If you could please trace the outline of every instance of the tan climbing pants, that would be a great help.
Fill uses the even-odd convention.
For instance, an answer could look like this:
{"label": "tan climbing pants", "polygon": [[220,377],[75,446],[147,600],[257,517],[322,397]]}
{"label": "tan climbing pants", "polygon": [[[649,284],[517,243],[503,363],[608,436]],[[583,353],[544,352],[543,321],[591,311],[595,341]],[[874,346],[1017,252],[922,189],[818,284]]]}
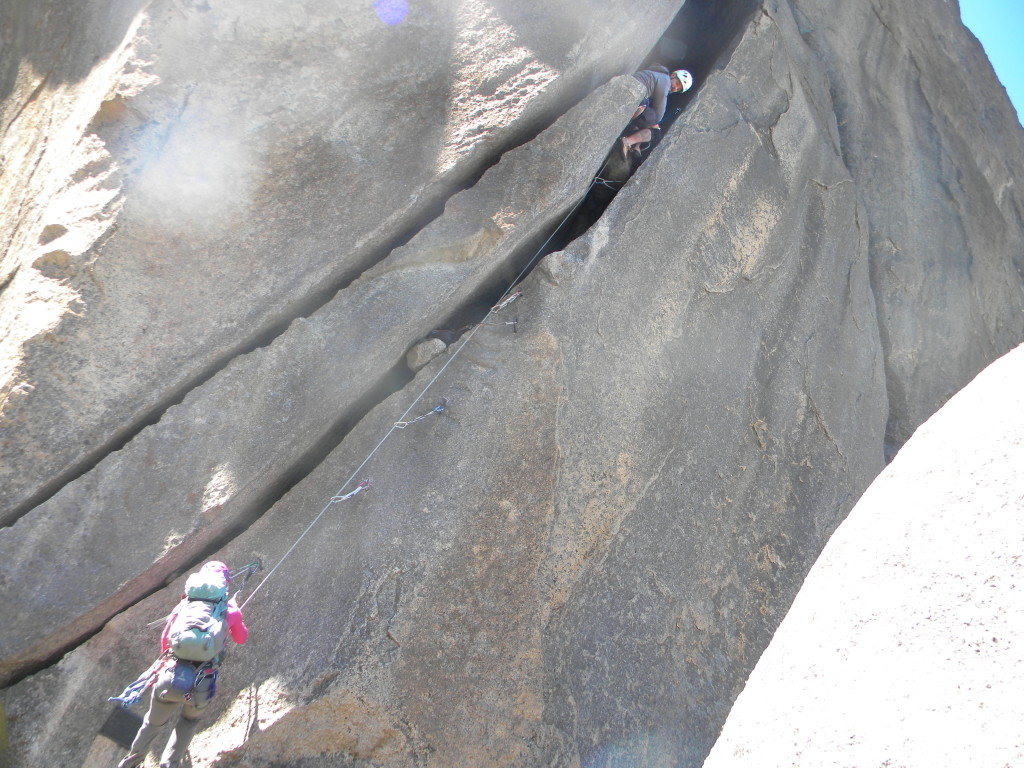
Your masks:
{"label": "tan climbing pants", "polygon": [[199,725],[199,719],[212,697],[213,678],[205,677],[196,686],[187,701],[183,692],[173,687],[174,672],[173,667],[162,672],[154,685],[150,707],[127,755],[118,763],[118,768],[133,768],[141,764],[150,744],[157,734],[171,719],[180,705],[182,709],[160,761],[159,766],[174,766],[180,763]]}

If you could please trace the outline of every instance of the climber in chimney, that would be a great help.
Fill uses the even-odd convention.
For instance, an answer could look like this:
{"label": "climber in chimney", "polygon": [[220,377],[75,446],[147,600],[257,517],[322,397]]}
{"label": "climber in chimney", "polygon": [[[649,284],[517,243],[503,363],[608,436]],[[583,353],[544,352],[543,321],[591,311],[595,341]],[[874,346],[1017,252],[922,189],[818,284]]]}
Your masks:
{"label": "climber in chimney", "polygon": [[161,637],[161,656],[151,669],[154,681],[151,705],[127,755],[118,763],[118,768],[133,768],[143,762],[149,744],[181,705],[181,713],[159,762],[161,768],[179,765],[198,727],[200,718],[215,693],[217,676],[227,635],[240,645],[247,640],[248,632],[235,597],[228,596],[229,569],[222,562],[210,561],[186,580],[184,594],[166,621]]}
{"label": "climber in chimney", "polygon": [[670,93],[685,92],[692,87],[693,77],[689,71],[681,69],[672,72],[660,65],[654,65],[649,69],[637,72],[632,75],[646,88],[646,97],[638,107],[621,140],[621,151],[626,158],[637,144],[652,142],[652,130],[660,130],[660,123],[664,117],[667,105],[667,100]]}

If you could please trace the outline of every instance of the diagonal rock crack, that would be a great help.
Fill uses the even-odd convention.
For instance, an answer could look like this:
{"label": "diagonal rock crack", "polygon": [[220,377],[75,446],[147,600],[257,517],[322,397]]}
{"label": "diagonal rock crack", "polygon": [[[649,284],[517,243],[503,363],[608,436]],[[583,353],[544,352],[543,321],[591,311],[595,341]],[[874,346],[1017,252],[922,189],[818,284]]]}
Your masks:
{"label": "diagonal rock crack", "polygon": [[76,551],[117,553],[117,563],[83,585],[73,572],[44,573],[41,593],[67,595],[67,599],[45,606],[17,630],[0,631],[0,684],[7,684],[46,664],[99,629],[108,618],[149,593],[253,523],[329,452],[373,405],[403,386],[411,376],[402,360],[408,347],[459,308],[493,295],[590,186],[593,175],[622,124],[638,87],[631,78],[620,78],[599,89],[531,143],[506,154],[477,184],[449,200],[445,213],[309,315],[293,321],[244,355],[227,361],[105,457],[26,514],[0,537],[0,574],[45,551],[71,563]]}

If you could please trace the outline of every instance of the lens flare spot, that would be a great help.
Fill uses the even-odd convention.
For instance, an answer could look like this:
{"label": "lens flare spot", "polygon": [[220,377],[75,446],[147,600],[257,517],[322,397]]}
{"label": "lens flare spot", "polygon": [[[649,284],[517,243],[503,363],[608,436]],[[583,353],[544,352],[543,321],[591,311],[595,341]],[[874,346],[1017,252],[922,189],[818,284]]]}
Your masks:
{"label": "lens flare spot", "polygon": [[395,26],[402,22],[408,14],[408,4],[406,0],[375,0],[374,5],[374,9],[377,16],[382,22],[390,26]]}

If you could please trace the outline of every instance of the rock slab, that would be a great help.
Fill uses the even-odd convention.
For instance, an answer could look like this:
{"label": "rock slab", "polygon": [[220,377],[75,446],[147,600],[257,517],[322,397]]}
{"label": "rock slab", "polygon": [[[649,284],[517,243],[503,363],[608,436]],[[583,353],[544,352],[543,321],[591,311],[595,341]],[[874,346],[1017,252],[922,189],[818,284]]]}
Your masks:
{"label": "rock slab", "polygon": [[[299,473],[316,447],[359,416],[359,404],[385,386],[380,379],[402,361],[406,351],[457,307],[511,279],[529,257],[539,235],[553,228],[586,192],[606,150],[628,120],[640,90],[634,78],[620,77],[596,90],[530,144],[507,153],[475,186],[451,198],[444,214],[308,318],[300,319],[270,345],[241,357],[166,413],[164,418],[0,534],[0,612],[15,614],[26,599],[36,606],[23,620],[0,626],[0,684],[52,657],[100,627],[111,615],[134,602],[263,512],[282,492],[282,477]],[[91,562],[104,564],[83,583],[79,570],[48,567],[52,562],[75,562],[81,552],[92,552]]]}
{"label": "rock slab", "polygon": [[[371,411],[318,468],[217,555],[232,563],[284,553],[353,472],[372,481],[372,490],[332,509],[246,608],[254,639],[226,665],[208,728],[193,745],[196,765],[352,764],[448,766],[613,765],[631,755],[653,764],[697,765],[707,753],[735,695],[828,536],[882,466],[884,380],[882,356],[855,187],[840,156],[824,82],[796,76],[813,61],[791,17],[783,13],[751,24],[724,71],[710,77],[684,117],[586,236],[542,260],[515,305],[520,332],[481,327],[460,350],[428,364],[411,384]],[[45,686],[65,691],[70,701],[95,690],[119,689],[145,665],[155,639],[136,629],[165,612],[177,583],[122,614],[59,664],[8,689],[19,722],[33,721],[35,692]],[[20,736],[16,748],[27,762],[44,751],[91,766],[109,759],[98,730],[104,710],[62,709],[63,729]],[[419,413],[444,396],[450,410],[380,440],[446,364]],[[665,200],[688,213],[687,226],[665,227]],[[291,652],[292,636],[273,627],[303,627],[302,653]]]}
{"label": "rock slab", "polygon": [[308,0],[298,9],[270,0],[63,3],[55,0],[15,0],[7,5],[2,68],[15,70],[0,139],[6,179],[0,225],[0,525],[9,523],[120,446],[203,380],[313,310],[432,219],[450,196],[475,180],[501,153],[533,137],[599,84],[635,68],[680,6],[679,0],[659,0],[640,9],[625,0],[549,3],[543,14],[521,0],[340,4],[332,0]]}
{"label": "rock slab", "polygon": [[1019,471],[1024,453],[1024,347],[1019,347],[988,367],[918,430],[897,457],[870,487],[826,547],[736,703],[704,768],[900,765],[907,768],[1018,765],[1024,761],[1024,603],[1021,599],[1024,482]]}
{"label": "rock slab", "polygon": [[[529,766],[701,765],[748,676],[829,537],[884,465],[884,451],[983,365],[1024,337],[1017,191],[1006,179],[1021,178],[1020,127],[1005,122],[1009,102],[982,95],[994,84],[950,4],[846,4],[838,27],[832,3],[763,1],[700,84],[671,132],[587,235],[544,259],[522,287],[516,335],[490,325],[426,367],[299,471],[280,473],[274,506],[206,545],[231,564],[279,560],[323,509],[320,522],[246,608],[254,639],[230,658],[205,729],[191,749],[194,765]],[[452,229],[413,226],[423,250],[400,250],[328,296],[264,347],[239,356],[218,342],[210,347],[235,362],[201,366],[211,378],[50,500],[104,477],[114,489],[155,481],[144,462],[107,474],[121,454],[134,457],[151,434],[168,437],[149,458],[163,471],[223,453],[258,484],[264,430],[309,452],[307,438],[337,414],[316,411],[331,376],[261,376],[260,371],[326,371],[360,363],[355,351],[390,350],[344,381],[381,379],[414,340],[424,303],[395,301],[394,286],[417,273],[443,282],[460,258],[422,261],[426,253],[488,257],[503,222],[533,220],[534,194],[537,140],[516,150],[525,170],[484,196],[484,182],[451,199]],[[47,764],[110,765],[118,751],[97,733],[107,711],[85,704],[118,691],[152,660],[158,622],[181,588],[173,583],[118,615],[63,659],[1,692],[17,767]],[[932,77],[960,59],[979,82],[973,112],[938,90]],[[340,174],[317,152],[284,165],[284,188],[296,194],[311,167],[330,179],[309,193],[338,193]],[[164,544],[184,562],[209,555],[162,537],[175,532],[161,514],[147,520],[147,559]],[[229,488],[216,464],[201,465],[199,508]],[[104,591],[141,571],[83,550],[82,566],[109,565]],[[378,303],[399,308],[399,331],[360,325]],[[450,408],[380,441],[405,414],[425,413],[443,396]],[[481,228],[460,215],[494,199],[510,203]],[[319,242],[320,226],[284,214],[277,226]],[[348,481],[368,478],[373,489],[340,505],[329,502]],[[295,404],[293,428],[272,421],[274,397]],[[217,422],[248,395],[261,417]],[[52,530],[86,529],[99,512],[63,516]],[[189,534],[225,508],[173,518]],[[498,158],[472,130],[455,137],[480,150],[481,164]],[[158,562],[140,573],[158,584],[178,570]],[[28,587],[40,571],[26,566],[10,573],[16,588]],[[398,218],[409,224],[431,195],[424,191]],[[109,506],[128,525],[136,509],[113,496]],[[487,7],[505,19],[524,6],[496,1]],[[42,596],[58,612],[67,592],[53,587]],[[190,410],[212,391],[224,407]],[[570,153],[578,127],[565,132],[560,152]],[[198,439],[210,423],[220,424],[220,439]],[[898,245],[901,261],[886,260],[887,237]],[[875,107],[878,121],[859,121],[856,112]],[[39,526],[40,553],[55,543]],[[270,198],[266,212],[295,212]],[[328,314],[354,326],[319,322]],[[545,239],[530,228],[522,242]]]}

